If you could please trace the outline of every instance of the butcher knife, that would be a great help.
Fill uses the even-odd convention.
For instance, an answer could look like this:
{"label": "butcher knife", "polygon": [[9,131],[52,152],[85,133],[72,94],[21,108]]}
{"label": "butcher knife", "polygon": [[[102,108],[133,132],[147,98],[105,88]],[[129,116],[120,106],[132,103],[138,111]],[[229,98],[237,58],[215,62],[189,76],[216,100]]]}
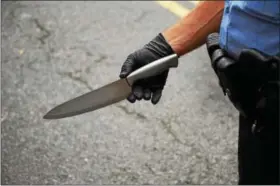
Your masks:
{"label": "butcher knife", "polygon": [[170,68],[176,68],[178,65],[178,56],[175,54],[173,54],[168,56],[164,57],[146,65],[134,71],[125,78],[117,80],[92,91],[84,94],[78,97],[74,98],[59,105],[50,110],[47,114],[42,117],[45,119],[57,119],[74,116],[99,109],[113,104],[121,101],[125,99],[131,94],[132,88],[133,83],[139,80],[143,79],[157,75],[166,70]]}

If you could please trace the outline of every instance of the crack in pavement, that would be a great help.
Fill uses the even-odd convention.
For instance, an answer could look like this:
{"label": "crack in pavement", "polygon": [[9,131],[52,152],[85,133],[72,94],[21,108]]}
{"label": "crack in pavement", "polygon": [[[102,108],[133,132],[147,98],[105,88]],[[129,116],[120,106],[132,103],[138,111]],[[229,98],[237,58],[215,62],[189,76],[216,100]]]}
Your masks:
{"label": "crack in pavement", "polygon": [[[72,49],[76,50],[78,49],[84,52],[85,52],[86,55],[90,57],[93,56],[94,56],[92,52],[86,47],[82,46],[73,46],[69,48]],[[94,60],[96,63],[100,63],[107,59],[109,57],[105,54],[99,53],[99,54],[98,58]]]}
{"label": "crack in pavement", "polygon": [[138,118],[144,120],[148,121],[147,120],[149,119],[144,115],[133,111],[129,111],[125,106],[120,105],[116,105],[117,108],[119,108],[127,114],[130,115],[134,115]]}
{"label": "crack in pavement", "polygon": [[80,77],[74,76],[75,72],[57,72],[58,74],[65,77],[65,76],[70,78],[71,79],[82,84],[88,88],[88,89],[92,91],[93,89],[86,80]]}
{"label": "crack in pavement", "polygon": [[19,23],[16,23],[15,25],[20,31],[21,32],[23,33],[24,32],[23,29]]}
{"label": "crack in pavement", "polygon": [[93,61],[97,62],[95,63],[100,63],[108,58],[106,55],[102,54],[100,54],[99,58]]}
{"label": "crack in pavement", "polygon": [[186,145],[177,135],[173,130],[171,126],[170,122],[167,122],[161,119],[159,119],[159,120],[163,127],[166,131],[167,133],[171,135],[174,139],[176,141],[181,144]]}
{"label": "crack in pavement", "polygon": [[115,171],[111,173],[110,173],[109,177],[112,179],[119,179],[117,178],[124,175],[128,177],[126,177],[126,181],[128,180],[133,181],[137,181],[139,176],[139,174],[135,172],[131,172],[131,170],[126,168],[127,167],[121,167],[116,169],[118,170],[116,171]]}
{"label": "crack in pavement", "polygon": [[33,18],[35,19],[32,19],[35,24],[37,27],[37,28],[41,29],[39,30],[43,32],[46,34],[44,34],[40,37],[36,38],[42,43],[40,44],[45,44],[45,38],[46,40],[49,36],[50,38],[51,32],[42,25],[37,18]]}
{"label": "crack in pavement", "polygon": [[186,179],[187,180],[178,180],[176,184],[177,185],[184,185],[195,184],[190,181]]}
{"label": "crack in pavement", "polygon": [[145,11],[141,12],[141,14],[133,21],[137,22],[140,22],[143,18],[147,16],[148,12],[146,11]]}
{"label": "crack in pavement", "polygon": [[77,49],[81,50],[86,53],[87,56],[93,56],[93,55],[87,47],[81,46],[73,46],[68,49],[72,49],[77,50]]}
{"label": "crack in pavement", "polygon": [[3,115],[1,117],[1,123],[2,123],[6,120],[8,116],[8,112],[3,112]]}
{"label": "crack in pavement", "polygon": [[154,175],[158,175],[156,173],[148,163],[145,163],[145,167],[147,167],[147,169]]}
{"label": "crack in pavement", "polygon": [[[8,12],[4,12],[3,10],[2,14],[3,13],[2,15],[4,19],[4,20],[10,17],[12,21],[15,21],[17,17],[15,11],[16,13],[16,10],[27,7],[26,5],[20,4],[18,2],[14,2],[14,3],[4,6],[0,9],[4,10],[6,9],[8,10],[9,8],[12,9]],[[5,5],[7,3],[6,1]],[[10,5],[11,7],[11,8],[9,7]],[[4,2],[3,3],[4,5]],[[12,7],[13,6],[15,7]]]}
{"label": "crack in pavement", "polygon": [[37,72],[39,70],[35,68],[34,69],[33,64],[36,64],[37,60],[38,59],[34,59],[32,60],[26,63],[28,64],[25,65],[20,67],[25,67],[33,71]]}

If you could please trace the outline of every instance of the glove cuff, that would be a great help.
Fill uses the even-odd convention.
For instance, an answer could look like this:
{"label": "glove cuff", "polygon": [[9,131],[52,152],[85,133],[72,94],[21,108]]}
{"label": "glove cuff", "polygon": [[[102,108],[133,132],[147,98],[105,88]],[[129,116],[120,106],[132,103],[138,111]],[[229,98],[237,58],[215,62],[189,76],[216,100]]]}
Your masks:
{"label": "glove cuff", "polygon": [[160,57],[164,57],[175,53],[172,48],[166,40],[162,34],[163,33],[160,33],[155,37],[147,44],[143,47],[145,48],[152,51],[158,55]]}

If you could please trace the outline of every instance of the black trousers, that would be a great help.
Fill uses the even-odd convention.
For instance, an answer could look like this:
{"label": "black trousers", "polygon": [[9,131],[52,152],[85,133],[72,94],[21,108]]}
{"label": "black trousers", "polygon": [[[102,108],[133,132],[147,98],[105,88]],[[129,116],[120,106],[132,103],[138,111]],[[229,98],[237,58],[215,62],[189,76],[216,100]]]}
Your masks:
{"label": "black trousers", "polygon": [[250,120],[240,115],[239,122],[239,128],[238,151],[238,159],[239,163],[238,167],[239,171],[239,185],[280,185],[279,172],[279,95],[277,95],[277,99],[271,99],[270,104],[264,111],[259,126],[264,126],[264,128],[260,127],[258,132],[252,132],[252,128],[253,122]]}

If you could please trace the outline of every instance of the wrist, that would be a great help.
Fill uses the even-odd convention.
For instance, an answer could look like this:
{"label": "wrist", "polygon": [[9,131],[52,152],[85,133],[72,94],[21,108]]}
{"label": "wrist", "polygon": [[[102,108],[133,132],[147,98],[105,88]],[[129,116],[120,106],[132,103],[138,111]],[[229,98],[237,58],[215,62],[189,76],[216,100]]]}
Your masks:
{"label": "wrist", "polygon": [[152,52],[154,54],[159,57],[164,57],[175,53],[174,51],[168,42],[160,32],[157,36],[152,39],[149,43],[145,45],[145,48]]}
{"label": "wrist", "polygon": [[173,35],[175,34],[171,31],[167,30],[163,32],[162,33],[162,34],[166,41],[172,49],[174,52],[175,53],[179,56],[180,56],[184,55],[186,48],[186,46],[184,45],[182,45],[182,41],[180,39],[180,35]]}

